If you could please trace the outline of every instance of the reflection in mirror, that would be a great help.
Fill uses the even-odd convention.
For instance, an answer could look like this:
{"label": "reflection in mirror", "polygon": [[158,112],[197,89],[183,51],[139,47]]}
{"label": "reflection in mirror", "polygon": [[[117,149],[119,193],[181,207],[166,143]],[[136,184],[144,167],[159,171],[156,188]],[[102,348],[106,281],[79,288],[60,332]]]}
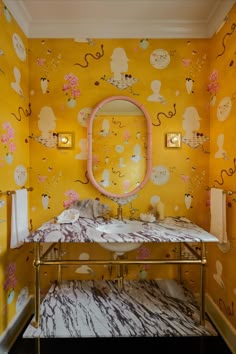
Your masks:
{"label": "reflection in mirror", "polygon": [[151,123],[149,115],[143,106],[135,100],[129,97],[123,96],[112,96],[99,103],[93,110],[88,123],[88,173],[91,183],[103,194],[109,197],[116,198],[125,198],[133,196],[142,188],[149,178],[151,170]]}

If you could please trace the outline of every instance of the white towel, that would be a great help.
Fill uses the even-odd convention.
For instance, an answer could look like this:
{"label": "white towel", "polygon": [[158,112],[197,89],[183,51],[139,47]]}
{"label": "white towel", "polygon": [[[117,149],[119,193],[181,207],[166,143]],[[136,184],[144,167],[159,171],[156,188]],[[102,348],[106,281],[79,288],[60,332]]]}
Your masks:
{"label": "white towel", "polygon": [[11,235],[10,248],[16,248],[20,247],[23,243],[25,236],[26,238],[29,234],[28,221],[28,196],[27,189],[25,188],[23,189],[18,190],[13,194],[12,195],[12,203],[11,226]]}
{"label": "white towel", "polygon": [[217,237],[220,243],[227,243],[227,239],[226,220],[226,195],[222,189],[215,188],[211,188],[210,197],[210,208],[211,214],[210,233]]}

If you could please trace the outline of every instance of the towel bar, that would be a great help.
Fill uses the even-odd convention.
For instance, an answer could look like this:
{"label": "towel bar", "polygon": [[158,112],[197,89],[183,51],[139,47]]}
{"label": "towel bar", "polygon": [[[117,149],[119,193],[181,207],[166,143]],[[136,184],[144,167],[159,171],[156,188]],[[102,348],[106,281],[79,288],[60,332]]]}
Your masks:
{"label": "towel bar", "polygon": [[[17,193],[15,191],[11,191],[9,190],[4,192],[0,191],[0,195],[9,195]],[[30,187],[25,189],[27,189],[27,191],[33,191],[33,187]]]}
{"label": "towel bar", "polygon": [[[227,190],[223,190],[223,194],[224,193],[228,195],[236,194],[236,191]],[[217,188],[213,186],[214,187],[206,187],[206,190],[210,190],[212,188]]]}

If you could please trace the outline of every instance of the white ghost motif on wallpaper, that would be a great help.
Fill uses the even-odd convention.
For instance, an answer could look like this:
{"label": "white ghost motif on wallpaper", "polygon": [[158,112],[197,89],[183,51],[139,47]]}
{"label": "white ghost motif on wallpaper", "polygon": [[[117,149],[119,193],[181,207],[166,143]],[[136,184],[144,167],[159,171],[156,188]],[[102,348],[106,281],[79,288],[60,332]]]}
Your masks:
{"label": "white ghost motif on wallpaper", "polygon": [[26,59],[26,52],[24,44],[20,36],[16,33],[14,33],[12,37],[13,46],[18,57],[21,61],[25,61]]}
{"label": "white ghost motif on wallpaper", "polygon": [[44,210],[49,209],[49,204],[50,196],[46,194],[42,194],[42,202],[43,208],[46,209]]}
{"label": "white ghost motif on wallpaper", "polygon": [[220,102],[217,108],[217,117],[219,121],[223,121],[226,120],[226,119],[230,113],[232,107],[232,103],[231,98],[226,96]]}
{"label": "white ghost motif on wallpaper", "polygon": [[21,96],[23,96],[23,91],[20,84],[21,78],[21,74],[20,70],[16,67],[14,67],[13,72],[15,78],[15,82],[13,82],[12,81],[11,86],[15,91],[16,92]]}
{"label": "white ghost motif on wallpaper", "polygon": [[192,201],[192,197],[193,199],[192,195],[186,193],[185,196],[185,205],[187,209],[190,209],[191,207]]}
{"label": "white ghost motif on wallpaper", "polygon": [[213,274],[213,277],[218,284],[221,288],[225,288],[224,281],[223,283],[222,277],[223,271],[223,267],[222,263],[218,260],[216,262],[216,273]]}
{"label": "white ghost motif on wallpaper", "polygon": [[48,89],[49,80],[47,78],[43,77],[40,79],[41,90],[42,88],[42,93],[44,94],[49,92]]}
{"label": "white ghost motif on wallpaper", "polygon": [[189,94],[193,92],[193,80],[190,78],[186,78],[185,83],[187,93]]}

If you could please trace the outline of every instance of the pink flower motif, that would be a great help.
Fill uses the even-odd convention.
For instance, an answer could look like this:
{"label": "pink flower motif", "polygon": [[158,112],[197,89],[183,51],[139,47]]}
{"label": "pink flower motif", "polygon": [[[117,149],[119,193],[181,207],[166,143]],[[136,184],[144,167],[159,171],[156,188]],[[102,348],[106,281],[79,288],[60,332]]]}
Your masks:
{"label": "pink flower motif", "polygon": [[8,146],[10,154],[11,152],[12,154],[15,150],[16,152],[16,146],[14,142],[9,142]]}
{"label": "pink flower motif", "polygon": [[141,260],[146,259],[150,257],[150,251],[147,247],[143,246],[141,247],[137,250],[138,256],[137,254],[137,259]]}
{"label": "pink flower motif", "polygon": [[69,204],[72,204],[74,201],[79,200],[79,196],[78,193],[73,190],[69,190],[65,192],[65,196],[69,197],[69,199],[64,201],[63,204],[64,207],[67,208],[71,205]]}
{"label": "pink flower motif", "polygon": [[64,78],[67,82],[63,84],[63,86],[62,90],[69,96],[68,99],[75,99],[80,96],[80,91],[77,86],[79,81],[77,77],[74,75],[70,73],[66,75],[65,76]]}
{"label": "pink flower motif", "polygon": [[17,281],[15,275],[16,269],[16,265],[15,263],[11,263],[7,266],[6,273],[6,279],[3,286],[5,291],[6,290],[14,289],[16,286]]}
{"label": "pink flower motif", "polygon": [[211,74],[210,74],[208,79],[209,79],[210,82],[209,83],[207,86],[207,91],[213,94],[213,96],[214,94],[215,96],[219,89],[218,76],[218,72],[217,70],[213,70]]}
{"label": "pink flower motif", "polygon": [[126,130],[123,135],[123,140],[126,142],[128,142],[130,138],[130,136],[131,136],[129,131],[127,130]]}
{"label": "pink flower motif", "polygon": [[10,154],[8,153],[14,153],[12,152],[16,151],[16,146],[14,142],[11,140],[13,140],[15,136],[15,132],[10,123],[8,122],[4,122],[2,125],[3,129],[7,130],[6,131],[1,137],[1,141],[4,145],[4,146],[7,150],[6,155]]}
{"label": "pink flower motif", "polygon": [[209,81],[217,81],[218,79],[218,71],[216,70],[212,70],[214,71],[210,74],[209,79]]}
{"label": "pink flower motif", "polygon": [[183,66],[185,67],[189,66],[190,62],[191,64],[191,59],[189,59],[183,58],[182,61]]}
{"label": "pink flower motif", "polygon": [[181,178],[184,183],[188,182],[189,178],[189,176],[185,175],[181,175]]}
{"label": "pink flower motif", "polygon": [[41,58],[37,58],[37,63],[39,66],[43,66],[45,64],[46,60],[47,59]]}

